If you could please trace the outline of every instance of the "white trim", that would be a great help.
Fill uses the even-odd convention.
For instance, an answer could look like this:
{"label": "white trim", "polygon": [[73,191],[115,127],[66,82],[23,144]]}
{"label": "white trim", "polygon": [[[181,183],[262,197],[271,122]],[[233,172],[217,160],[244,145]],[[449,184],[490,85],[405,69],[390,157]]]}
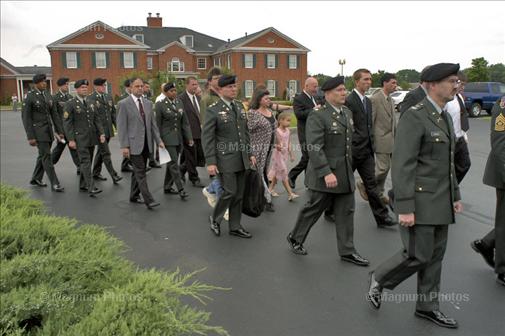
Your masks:
{"label": "white trim", "polygon": [[195,52],[194,50],[185,45],[178,41],[173,41],[166,45],[156,50],[156,51],[160,52],[164,52],[165,50],[173,45],[177,45],[185,49],[189,52]]}
{"label": "white trim", "polygon": [[[144,43],[144,34],[135,34],[131,37],[138,41],[142,43]],[[142,38],[142,40],[137,39],[136,36],[141,36]]]}
{"label": "white trim", "polygon": [[[74,51],[66,51],[65,54],[65,63],[66,61],[65,68],[68,69],[77,69],[78,67],[78,53]],[[71,66],[69,62],[69,54],[71,54],[75,55],[75,66]]]}
{"label": "white trim", "polygon": [[[288,57],[288,69],[297,69],[299,68],[298,61],[298,55],[294,54],[289,54]],[[294,57],[294,67],[291,67],[290,62],[292,57]]]}
{"label": "white trim", "polygon": [[[277,90],[276,81],[274,80],[267,80],[266,83],[266,89],[270,92],[270,96],[273,97],[277,97]],[[269,84],[272,84],[273,89],[271,88],[269,88]]]}
{"label": "white trim", "polygon": [[143,50],[148,49],[146,46],[146,48],[138,46],[132,45],[120,45],[98,44],[60,44],[55,46],[50,49],[51,50],[55,50],[78,49],[85,49],[89,50],[100,49],[113,50],[136,49]]}
{"label": "white trim", "polygon": [[[95,65],[96,69],[106,69],[108,65],[107,62],[107,56],[106,52],[102,51],[95,51]],[[98,54],[103,54],[103,62],[104,66],[99,66],[98,62],[99,58],[98,59]]]}
{"label": "white trim", "polygon": [[[7,65],[6,63],[2,62],[1,61],[0,65],[4,66],[7,69],[12,72],[14,73],[12,75],[14,76],[18,74],[19,74],[19,72],[12,68]],[[2,75],[2,77],[4,76],[6,75]]]}
{"label": "white trim", "polygon": [[[135,67],[135,57],[133,52],[124,52],[123,55],[123,68],[126,69],[134,69]],[[131,66],[127,66],[127,60],[126,56],[128,55],[131,55]],[[130,65],[129,63],[128,65]]]}
{"label": "white trim", "polygon": [[[152,70],[153,68],[153,56],[147,56],[146,58],[146,62],[147,70]],[[150,61],[150,67],[149,64],[149,59]]]}
{"label": "white trim", "polygon": [[[189,48],[194,48],[194,35],[184,35],[180,37],[179,42],[180,40],[182,44]],[[190,46],[185,43],[187,37],[191,37],[192,45]]]}
{"label": "white trim", "polygon": [[306,51],[302,49],[290,48],[278,48],[258,47],[242,47],[238,48],[232,48],[229,50],[238,51],[247,51],[252,52],[250,51],[263,52],[267,52],[286,53],[293,53],[304,54],[307,52]]}
{"label": "white trim", "polygon": [[[244,97],[247,98],[251,98],[253,93],[254,93],[254,81],[252,80],[245,80],[244,83]],[[247,93],[248,89],[248,84],[250,84],[250,92],[249,96]]]}
{"label": "white trim", "polygon": [[[203,70],[207,69],[207,58],[205,57],[197,57],[197,69],[199,70]],[[199,67],[199,60],[202,60],[202,58],[205,62],[205,64],[203,68],[201,67]]]}
{"label": "white trim", "polygon": [[[266,59],[267,69],[274,69],[278,68],[277,61],[276,63],[277,59],[276,54],[266,54]],[[273,57],[273,66],[270,66],[269,61],[270,59],[271,61]]]}
{"label": "white trim", "polygon": [[[248,53],[246,54],[244,54],[244,68],[249,69],[253,69],[254,67],[254,54]],[[248,64],[247,56],[250,56],[250,66],[247,66]]]}

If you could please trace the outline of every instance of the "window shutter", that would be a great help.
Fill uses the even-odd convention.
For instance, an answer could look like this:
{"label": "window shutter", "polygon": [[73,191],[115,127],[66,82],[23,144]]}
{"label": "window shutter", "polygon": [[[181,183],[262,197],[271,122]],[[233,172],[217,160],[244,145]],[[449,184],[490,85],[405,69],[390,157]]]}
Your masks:
{"label": "window shutter", "polygon": [[80,53],[78,52],[76,52],[77,68],[80,68],[81,66],[80,57]]}
{"label": "window shutter", "polygon": [[289,63],[290,57],[289,53],[288,55],[287,53],[287,59],[286,57],[287,63],[287,69],[291,68],[290,67],[290,63],[289,65],[290,61]]}
{"label": "window shutter", "polygon": [[279,58],[277,54],[275,54],[275,64],[274,68],[278,68],[279,64]]}
{"label": "window shutter", "polygon": [[253,93],[256,88],[256,81],[253,81]]}
{"label": "window shutter", "polygon": [[137,56],[135,52],[133,52],[133,68],[136,69],[137,65]]}
{"label": "window shutter", "polygon": [[124,69],[125,68],[124,63],[124,52],[120,52],[120,67]]}
{"label": "window shutter", "polygon": [[246,58],[245,54],[242,54],[242,65],[244,69],[246,66],[246,65],[245,62],[246,64],[245,58]]}
{"label": "window shutter", "polygon": [[93,52],[92,55],[92,68],[96,68],[96,52]]}
{"label": "window shutter", "polygon": [[61,53],[62,59],[63,68],[67,69],[66,54],[66,52],[64,51]]}
{"label": "window shutter", "polygon": [[109,68],[110,67],[110,63],[109,63],[110,61],[109,52],[105,52],[106,62],[106,68]]}
{"label": "window shutter", "polygon": [[253,54],[253,68],[256,68],[256,54]]}
{"label": "window shutter", "polygon": [[246,85],[245,83],[247,82],[243,81],[241,86],[242,88],[241,96],[245,98],[246,96]]}
{"label": "window shutter", "polygon": [[279,97],[279,87],[277,79],[275,82],[274,80],[275,92],[275,97]]}
{"label": "window shutter", "polygon": [[296,92],[297,90],[296,94],[297,93],[301,92],[301,88],[300,81],[298,80],[296,80],[296,88],[297,86]]}
{"label": "window shutter", "polygon": [[264,57],[265,68],[268,68],[268,60],[267,62],[268,58],[268,53],[267,55],[265,52]]}
{"label": "window shutter", "polygon": [[299,69],[300,67],[300,55],[297,55],[296,58],[297,60],[296,69]]}

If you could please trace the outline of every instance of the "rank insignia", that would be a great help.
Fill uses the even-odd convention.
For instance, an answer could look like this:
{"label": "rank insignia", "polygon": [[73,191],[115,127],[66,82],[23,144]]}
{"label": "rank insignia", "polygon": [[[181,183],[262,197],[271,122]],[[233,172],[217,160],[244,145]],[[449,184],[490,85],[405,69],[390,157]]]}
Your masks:
{"label": "rank insignia", "polygon": [[501,112],[497,117],[495,123],[494,131],[501,132],[505,131],[505,117]]}

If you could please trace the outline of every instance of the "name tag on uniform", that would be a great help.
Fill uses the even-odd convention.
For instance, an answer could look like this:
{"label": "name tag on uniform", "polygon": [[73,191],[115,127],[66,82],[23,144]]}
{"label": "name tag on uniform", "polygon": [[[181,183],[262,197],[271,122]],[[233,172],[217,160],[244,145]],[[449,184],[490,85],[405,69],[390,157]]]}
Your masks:
{"label": "name tag on uniform", "polygon": [[432,136],[430,137],[439,137],[441,136],[441,132],[439,131],[431,131],[430,135]]}

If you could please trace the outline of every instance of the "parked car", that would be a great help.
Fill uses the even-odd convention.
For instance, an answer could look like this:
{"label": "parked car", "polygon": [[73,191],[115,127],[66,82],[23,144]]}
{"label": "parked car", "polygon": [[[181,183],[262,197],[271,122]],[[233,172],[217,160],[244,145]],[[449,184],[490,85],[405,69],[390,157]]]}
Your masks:
{"label": "parked car", "polygon": [[409,91],[396,91],[392,93],[391,94],[390,96],[393,101],[394,105],[396,111],[398,111],[398,106],[404,99],[406,95]]}
{"label": "parked car", "polygon": [[375,92],[381,89],[382,88],[378,88],[373,87],[369,88],[365,93],[365,96],[368,97],[372,96]]}
{"label": "parked car", "polygon": [[484,109],[489,115],[494,104],[501,96],[505,95],[505,84],[497,82],[470,82],[465,85],[463,95],[465,98],[465,104],[471,117],[478,117]]}

